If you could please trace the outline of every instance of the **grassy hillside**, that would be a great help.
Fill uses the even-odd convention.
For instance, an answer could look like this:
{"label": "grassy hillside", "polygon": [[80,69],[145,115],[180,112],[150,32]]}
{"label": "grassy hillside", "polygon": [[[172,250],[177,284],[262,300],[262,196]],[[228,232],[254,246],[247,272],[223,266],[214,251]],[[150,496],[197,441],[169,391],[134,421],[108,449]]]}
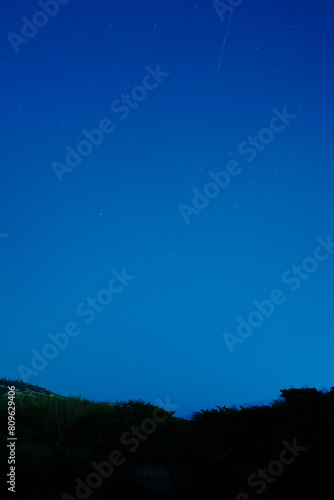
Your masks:
{"label": "grassy hillside", "polygon": [[[331,491],[332,453],[334,442],[334,389],[323,391],[312,389],[286,389],[281,391],[281,397],[270,405],[239,408],[218,407],[194,412],[190,420],[175,417],[172,412],[168,412],[142,400],[95,403],[78,397],[64,397],[42,388],[22,382],[0,379],[0,411],[1,415],[0,444],[0,458],[2,478],[8,473],[7,423],[7,391],[9,386],[16,386],[16,497],[28,500],[55,499],[71,500],[78,498],[107,499],[116,494],[136,494],[142,490],[146,496],[172,498],[183,497],[196,492],[215,497],[218,490],[225,499],[250,500],[261,495],[261,499],[303,499],[307,493],[323,499]],[[3,480],[1,487],[4,492],[7,486]]]}

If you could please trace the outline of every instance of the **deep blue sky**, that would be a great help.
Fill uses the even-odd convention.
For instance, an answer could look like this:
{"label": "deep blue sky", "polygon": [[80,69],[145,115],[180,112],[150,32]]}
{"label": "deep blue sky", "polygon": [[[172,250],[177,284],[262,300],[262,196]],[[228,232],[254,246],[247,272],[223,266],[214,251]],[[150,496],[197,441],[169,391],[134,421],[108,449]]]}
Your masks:
{"label": "deep blue sky", "polygon": [[[17,0],[0,4],[2,92],[0,261],[1,271],[1,376],[21,379],[19,365],[32,369],[33,348],[40,353],[51,341],[47,334],[60,332],[73,320],[81,331],[42,369],[29,376],[26,380],[64,395],[80,395],[93,400],[124,400],[141,397],[146,401],[170,401],[180,416],[201,408],[276,400],[282,388],[307,386],[331,388],[334,384],[333,363],[334,333],[333,286],[334,256],[323,249],[311,260],[320,238],[334,241],[333,172],[334,7],[332,1],[244,0],[221,20],[211,1],[70,0],[24,43],[17,42],[16,52],[7,34],[22,35],[23,16],[43,24],[45,16],[33,16],[42,9],[34,0]],[[284,301],[241,343],[236,343],[231,354],[222,334],[237,334],[238,316],[246,320],[255,307],[253,302],[268,299],[275,288],[281,290]],[[115,128],[59,183],[52,162],[65,164],[66,146],[74,148],[85,138],[81,130],[93,130],[103,122]],[[179,204],[192,206],[195,187],[201,192],[212,179],[208,173],[230,169],[232,160],[235,170],[229,184],[186,222]],[[102,311],[80,317],[76,309],[109,285],[113,270],[121,271],[136,277],[125,286],[112,282],[120,291]],[[121,98],[145,82],[152,88],[156,80],[145,76],[159,65],[165,75],[153,90],[134,90],[138,100],[127,113],[115,112]],[[247,142],[259,134],[263,141],[255,154],[245,153]],[[310,272],[302,275],[299,285],[290,278],[302,262]],[[282,113],[285,107],[290,123],[274,120],[274,109]],[[217,74],[224,39],[225,45]]]}

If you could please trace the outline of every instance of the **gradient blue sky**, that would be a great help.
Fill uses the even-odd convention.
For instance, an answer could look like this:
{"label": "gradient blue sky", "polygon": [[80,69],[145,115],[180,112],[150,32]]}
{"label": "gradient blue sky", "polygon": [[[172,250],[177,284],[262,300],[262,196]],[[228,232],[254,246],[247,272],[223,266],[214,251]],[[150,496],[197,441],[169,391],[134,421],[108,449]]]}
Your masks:
{"label": "gradient blue sky", "polygon": [[[321,261],[295,291],[281,277],[312,255],[320,239],[334,238],[333,175],[334,7],[332,1],[244,0],[221,20],[212,3],[187,1],[71,0],[30,38],[14,49],[7,34],[21,35],[24,15],[30,20],[42,8],[33,0],[17,0],[0,6],[2,91],[0,256],[2,348],[0,352],[1,377],[20,378],[19,365],[32,369],[33,348],[41,353],[50,340],[48,334],[62,332],[70,320],[76,322],[81,331],[44,367],[26,380],[64,395],[80,395],[93,400],[124,400],[141,397],[146,401],[171,401],[180,417],[201,408],[275,400],[283,387],[333,387],[334,312],[333,307],[334,254]],[[230,353],[222,335],[226,332],[236,335],[239,316],[245,319],[255,309],[253,301],[268,299],[275,288],[281,290],[286,300]],[[65,163],[66,145],[75,149],[86,130],[94,129],[111,119],[115,129],[59,183],[52,162]],[[180,203],[192,206],[195,187],[201,192],[211,179],[208,173],[226,170],[228,161],[239,162],[239,174],[186,223],[180,211]],[[107,286],[116,271],[135,276],[90,323],[76,312],[78,306]],[[153,71],[158,65],[168,76],[123,118],[113,102],[142,84],[149,65]],[[263,129],[270,126],[274,110],[284,111],[296,116],[250,159],[241,143],[259,135],[268,138]],[[310,258],[304,264],[310,268],[316,264]],[[225,46],[217,73],[224,40]]]}

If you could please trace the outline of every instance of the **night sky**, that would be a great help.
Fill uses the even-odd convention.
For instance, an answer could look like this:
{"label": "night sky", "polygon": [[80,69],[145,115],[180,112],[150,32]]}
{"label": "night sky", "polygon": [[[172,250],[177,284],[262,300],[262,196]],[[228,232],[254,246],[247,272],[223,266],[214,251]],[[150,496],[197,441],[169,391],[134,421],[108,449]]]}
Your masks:
{"label": "night sky", "polygon": [[334,243],[333,169],[334,7],[331,0],[234,0],[216,1],[56,0],[17,0],[1,3],[1,175],[0,180],[1,376],[27,381],[63,395],[77,395],[96,401],[139,399],[166,406],[181,417],[202,408],[270,402],[279,397],[280,389],[294,387],[333,387],[334,311],[333,307]]}

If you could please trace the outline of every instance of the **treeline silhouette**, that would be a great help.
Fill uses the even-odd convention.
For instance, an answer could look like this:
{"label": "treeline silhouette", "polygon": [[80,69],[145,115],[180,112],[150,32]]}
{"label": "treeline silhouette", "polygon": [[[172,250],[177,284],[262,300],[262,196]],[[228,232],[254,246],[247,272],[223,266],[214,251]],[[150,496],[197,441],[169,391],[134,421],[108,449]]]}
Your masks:
{"label": "treeline silhouette", "polygon": [[[107,499],[118,493],[123,495],[144,492],[146,498],[184,498],[199,492],[209,498],[248,500],[260,497],[264,499],[303,499],[312,495],[316,498],[325,498],[332,493],[334,430],[334,388],[320,391],[313,388],[301,388],[283,389],[279,398],[269,405],[233,408],[224,406],[197,411],[188,419],[175,417],[173,413],[141,400],[110,402],[92,402],[80,397],[64,397],[30,384],[1,378],[0,383],[0,449],[1,477],[5,478],[8,473],[7,393],[9,386],[16,386],[16,498],[30,500],[55,499],[72,500],[76,498]],[[7,490],[6,480],[2,479],[1,490]]]}

